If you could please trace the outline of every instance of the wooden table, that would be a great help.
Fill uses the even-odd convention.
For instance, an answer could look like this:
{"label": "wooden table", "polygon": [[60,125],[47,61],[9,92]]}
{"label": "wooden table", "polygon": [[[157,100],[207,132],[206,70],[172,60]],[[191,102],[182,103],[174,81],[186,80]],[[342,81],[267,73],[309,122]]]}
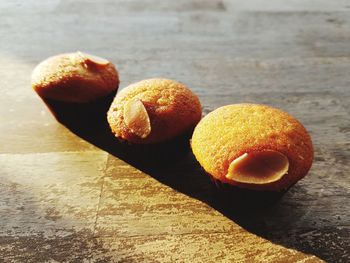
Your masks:
{"label": "wooden table", "polygon": [[[349,211],[350,137],[350,4],[347,0],[329,1],[324,0],[264,1],[189,0],[166,1],[156,0],[140,1],[132,0],[76,1],[70,0],[38,1],[16,1],[0,2],[0,120],[0,262],[268,262],[350,262],[350,215]],[[111,59],[117,66],[121,77],[121,88],[142,79],[158,76],[170,78],[183,82],[199,95],[205,114],[222,105],[243,102],[263,103],[283,109],[298,118],[312,134],[315,150],[315,160],[309,175],[297,184],[277,202],[269,206],[245,209],[236,205],[246,202],[238,198],[225,199],[204,174],[188,149],[177,158],[165,160],[160,164],[137,162],[113,144],[104,143],[105,130],[90,136],[77,135],[56,121],[30,87],[30,76],[34,66],[49,55],[79,50]]]}

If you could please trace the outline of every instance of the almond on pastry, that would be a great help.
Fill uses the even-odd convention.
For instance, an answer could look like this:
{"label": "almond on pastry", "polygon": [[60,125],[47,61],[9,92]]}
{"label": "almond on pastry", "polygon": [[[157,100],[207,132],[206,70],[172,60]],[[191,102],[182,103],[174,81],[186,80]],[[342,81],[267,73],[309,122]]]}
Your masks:
{"label": "almond on pastry", "polygon": [[198,97],[189,89],[184,85],[178,82],[167,79],[154,78],[141,81],[130,85],[119,92],[116,96],[107,114],[108,121],[112,131],[116,137],[129,142],[137,144],[145,144],[163,142],[174,138],[192,130],[200,120],[201,116],[201,106]]}
{"label": "almond on pastry", "polygon": [[274,191],[284,191],[306,175],[312,165],[313,157],[313,148],[311,138],[302,124],[289,114],[282,111],[265,105],[247,104],[235,104],[221,107],[210,113],[202,119],[195,129],[191,141],[192,150],[196,158],[206,172],[218,182],[248,189]]}
{"label": "almond on pastry", "polygon": [[104,116],[119,86],[119,76],[116,67],[108,60],[92,55],[84,53],[79,52],[62,54],[50,57],[38,64],[33,71],[31,83],[33,88],[36,92],[43,100],[54,115],[58,120],[64,122],[68,121],[73,123],[83,120],[90,123],[96,118],[100,118]]}

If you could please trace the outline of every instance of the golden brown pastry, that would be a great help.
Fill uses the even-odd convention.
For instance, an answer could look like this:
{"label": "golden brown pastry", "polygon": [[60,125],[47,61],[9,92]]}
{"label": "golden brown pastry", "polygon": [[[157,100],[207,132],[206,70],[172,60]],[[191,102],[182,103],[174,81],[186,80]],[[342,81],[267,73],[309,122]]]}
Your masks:
{"label": "golden brown pastry", "polygon": [[133,84],[127,87],[117,94],[107,114],[109,123],[112,131],[116,137],[133,143],[142,144],[156,143],[169,140],[192,130],[199,121],[201,117],[201,106],[198,97],[184,85],[178,82],[167,79],[154,78],[141,81]]}
{"label": "golden brown pastry", "polygon": [[73,118],[78,117],[89,119],[102,111],[106,111],[119,86],[119,78],[117,70],[111,62],[102,58],[80,52],[61,54],[48,58],[37,65],[32,74],[32,87],[45,102],[59,120],[69,116]]}
{"label": "golden brown pastry", "polygon": [[215,110],[202,119],[195,129],[191,141],[192,150],[196,158],[207,173],[220,182],[249,189],[275,191],[284,191],[306,175],[310,168],[313,160],[313,148],[311,139],[303,125],[290,115],[282,111],[265,105],[247,104],[226,105]]}

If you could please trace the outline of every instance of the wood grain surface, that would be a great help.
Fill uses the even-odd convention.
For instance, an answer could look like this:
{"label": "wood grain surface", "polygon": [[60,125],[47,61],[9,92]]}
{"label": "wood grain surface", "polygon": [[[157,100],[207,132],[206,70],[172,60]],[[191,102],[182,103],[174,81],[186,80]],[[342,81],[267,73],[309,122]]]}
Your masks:
{"label": "wood grain surface", "polygon": [[[64,0],[20,1],[0,1],[0,262],[323,262],[350,262],[350,71],[350,3],[346,0],[327,1],[323,0],[264,1],[212,0],[145,1],[127,0],[80,1]],[[105,123],[97,129],[93,123],[88,131],[66,126],[56,121],[30,86],[30,75],[35,65],[48,56],[78,50],[98,55],[114,62],[119,70],[122,88],[135,81],[156,76],[171,78],[186,83],[200,98],[205,114],[222,105],[241,102],[263,103],[288,111],[303,123],[312,136],[315,150],[315,160],[310,173],[281,197],[256,195],[244,192],[231,192],[216,186],[204,173],[194,158],[186,140],[144,150],[117,143]]]}

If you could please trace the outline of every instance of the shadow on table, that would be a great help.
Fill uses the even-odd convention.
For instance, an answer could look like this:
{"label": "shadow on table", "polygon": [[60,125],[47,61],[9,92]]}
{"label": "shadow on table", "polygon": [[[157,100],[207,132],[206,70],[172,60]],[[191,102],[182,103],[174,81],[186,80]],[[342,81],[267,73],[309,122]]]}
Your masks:
{"label": "shadow on table", "polygon": [[[299,216],[305,213],[312,213],[315,208],[293,204],[293,200],[289,201],[280,193],[259,192],[233,188],[213,182],[205,173],[192,155],[189,144],[189,134],[169,142],[156,145],[131,145],[125,142],[118,141],[111,132],[107,123],[103,122],[92,127],[75,127],[71,124],[65,126],[78,136],[153,177],[160,182],[182,193],[206,203],[250,232],[283,246],[314,255],[326,260],[335,256],[325,242],[324,244],[315,246],[312,240],[302,241],[300,237],[318,229],[294,229],[293,222],[297,221]],[[294,186],[290,191],[299,190],[303,190],[298,186]]]}

